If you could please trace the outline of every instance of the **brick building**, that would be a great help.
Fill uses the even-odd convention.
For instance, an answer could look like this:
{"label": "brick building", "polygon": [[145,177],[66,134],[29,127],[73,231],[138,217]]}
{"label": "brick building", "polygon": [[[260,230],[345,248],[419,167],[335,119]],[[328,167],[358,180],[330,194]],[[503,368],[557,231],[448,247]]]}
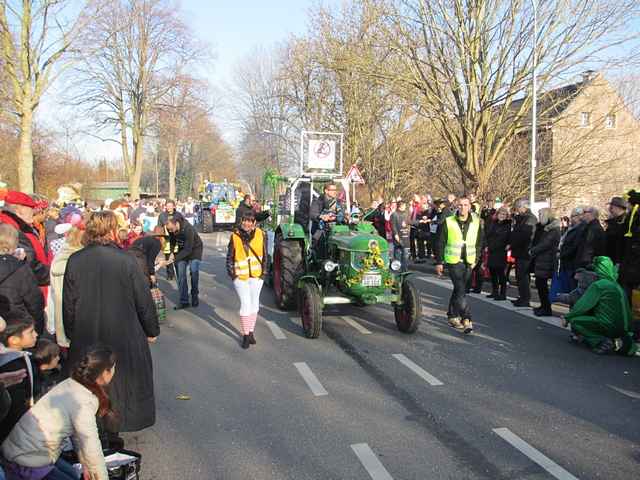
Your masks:
{"label": "brick building", "polygon": [[539,117],[537,159],[539,168],[536,195],[539,200],[546,199],[559,214],[563,214],[576,205],[593,205],[603,209],[610,198],[638,186],[640,173],[640,122],[631,112],[615,89],[602,75],[587,71],[580,82],[549,91],[542,95],[538,103]]}

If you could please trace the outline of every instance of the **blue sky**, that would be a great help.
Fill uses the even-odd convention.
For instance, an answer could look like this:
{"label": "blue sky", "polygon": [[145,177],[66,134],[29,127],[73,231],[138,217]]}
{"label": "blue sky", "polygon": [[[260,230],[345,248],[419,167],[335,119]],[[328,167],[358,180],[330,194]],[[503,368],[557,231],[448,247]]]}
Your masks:
{"label": "blue sky", "polygon": [[[314,0],[211,0],[181,0],[180,6],[186,22],[193,30],[193,34],[210,45],[215,55],[215,61],[199,73],[207,76],[218,96],[225,93],[225,85],[230,85],[233,70],[236,64],[258,46],[263,46],[267,49],[274,44],[287,38],[291,33],[300,34],[306,31],[308,10],[313,4]],[[68,122],[72,127],[84,127],[87,121],[58,105],[56,99],[58,93],[65,88],[59,81],[49,91],[39,112],[39,117],[49,127],[64,131],[62,125]],[[105,157],[110,160],[120,159],[120,146],[112,142],[103,142],[78,133],[71,141],[80,155],[90,160]],[[215,115],[226,138],[232,139],[233,135],[226,128],[223,116]],[[225,102],[234,101],[230,98],[224,98]]]}
{"label": "blue sky", "polygon": [[213,85],[228,80],[234,65],[258,45],[270,46],[279,41],[284,39],[291,33],[304,33],[307,25],[307,10],[312,4],[312,0],[277,0],[273,1],[257,0],[183,0],[182,5],[188,24],[192,26],[196,35],[211,44],[217,56],[211,78]]}

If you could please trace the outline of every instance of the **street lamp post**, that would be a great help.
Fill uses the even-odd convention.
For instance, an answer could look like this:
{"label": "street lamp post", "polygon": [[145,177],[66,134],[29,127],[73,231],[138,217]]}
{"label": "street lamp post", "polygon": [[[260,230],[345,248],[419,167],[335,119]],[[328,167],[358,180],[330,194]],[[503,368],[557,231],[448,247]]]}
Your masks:
{"label": "street lamp post", "polygon": [[537,36],[538,32],[537,19],[537,0],[532,0],[533,14],[533,61],[532,84],[532,94],[533,98],[532,113],[532,126],[531,149],[531,167],[530,190],[530,205],[532,209],[535,201],[535,178],[537,162],[536,161],[537,137],[537,65],[538,61],[537,56]]}

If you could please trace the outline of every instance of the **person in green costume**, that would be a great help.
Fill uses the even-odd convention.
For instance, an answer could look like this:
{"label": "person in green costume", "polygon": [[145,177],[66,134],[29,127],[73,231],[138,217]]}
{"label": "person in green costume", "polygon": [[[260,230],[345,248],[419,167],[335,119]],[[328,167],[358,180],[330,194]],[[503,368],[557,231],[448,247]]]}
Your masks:
{"label": "person in green costume", "polygon": [[571,309],[565,317],[565,323],[569,324],[573,333],[572,340],[583,342],[597,354],[616,353],[629,356],[640,355],[639,347],[633,340],[633,333],[631,329],[631,313],[628,300],[623,290],[617,282],[618,276],[618,271],[609,257],[601,256],[593,258],[594,271],[598,276],[598,280],[591,284],[584,294]]}

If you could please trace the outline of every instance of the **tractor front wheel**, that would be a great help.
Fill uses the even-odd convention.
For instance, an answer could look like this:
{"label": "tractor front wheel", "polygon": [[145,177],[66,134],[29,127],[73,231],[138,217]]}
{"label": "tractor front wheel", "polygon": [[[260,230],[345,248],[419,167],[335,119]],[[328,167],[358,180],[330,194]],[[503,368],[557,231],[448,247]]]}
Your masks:
{"label": "tractor front wheel", "polygon": [[318,338],[322,329],[323,313],[323,308],[321,295],[318,286],[310,282],[304,284],[300,294],[300,312],[303,330],[307,338]]}
{"label": "tractor front wheel", "polygon": [[412,334],[416,332],[420,323],[421,313],[421,306],[419,294],[415,286],[410,282],[406,280],[402,283],[401,292],[401,299],[402,303],[394,306],[395,319],[398,330],[404,333]]}

